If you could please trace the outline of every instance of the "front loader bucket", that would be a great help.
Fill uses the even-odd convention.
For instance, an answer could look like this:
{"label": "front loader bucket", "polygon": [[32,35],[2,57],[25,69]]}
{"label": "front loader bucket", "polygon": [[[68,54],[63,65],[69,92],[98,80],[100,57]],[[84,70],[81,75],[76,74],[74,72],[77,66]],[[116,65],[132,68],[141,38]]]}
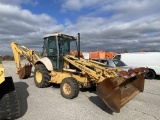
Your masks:
{"label": "front loader bucket", "polygon": [[98,95],[105,103],[109,108],[115,112],[119,113],[121,108],[134,97],[140,92],[143,92],[144,88],[144,73],[148,72],[147,71],[147,69],[143,68],[138,68],[140,69],[129,70],[128,72],[124,72],[128,75],[126,78],[126,74],[122,73],[121,72],[121,77],[109,78],[107,78],[97,85],[97,86],[96,90]]}
{"label": "front loader bucket", "polygon": [[30,64],[28,64],[26,65],[18,71],[19,77],[20,79],[24,79],[28,78],[31,74],[32,65]]}

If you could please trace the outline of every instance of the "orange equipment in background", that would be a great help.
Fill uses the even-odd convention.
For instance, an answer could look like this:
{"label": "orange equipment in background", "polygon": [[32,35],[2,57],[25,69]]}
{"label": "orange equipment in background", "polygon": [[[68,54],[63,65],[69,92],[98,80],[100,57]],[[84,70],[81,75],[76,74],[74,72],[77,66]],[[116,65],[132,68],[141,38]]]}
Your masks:
{"label": "orange equipment in background", "polygon": [[107,59],[111,59],[118,53],[112,52],[107,52],[109,51],[105,52],[105,58]]}
{"label": "orange equipment in background", "polygon": [[118,53],[105,51],[100,50],[102,51],[95,51],[89,52],[89,58],[92,59],[111,59]]}
{"label": "orange equipment in background", "polygon": [[105,51],[92,51],[94,52],[89,52],[89,58],[92,59],[105,59]]}

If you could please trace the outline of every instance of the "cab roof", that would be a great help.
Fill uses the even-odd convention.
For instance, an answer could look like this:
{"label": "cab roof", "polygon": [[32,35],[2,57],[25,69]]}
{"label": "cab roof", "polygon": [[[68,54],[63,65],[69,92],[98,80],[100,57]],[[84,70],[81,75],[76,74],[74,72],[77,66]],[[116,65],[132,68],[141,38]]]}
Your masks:
{"label": "cab roof", "polygon": [[45,35],[43,38],[43,39],[54,36],[59,36],[68,38],[77,40],[77,38],[73,36],[65,34],[61,34],[57,32],[54,32],[56,33]]}

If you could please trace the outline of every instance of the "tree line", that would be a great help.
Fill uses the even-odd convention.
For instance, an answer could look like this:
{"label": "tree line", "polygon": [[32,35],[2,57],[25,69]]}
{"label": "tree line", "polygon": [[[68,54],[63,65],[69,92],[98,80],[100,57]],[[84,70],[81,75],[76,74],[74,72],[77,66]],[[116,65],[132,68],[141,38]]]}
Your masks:
{"label": "tree line", "polygon": [[0,56],[0,61],[10,61],[14,60],[14,57],[9,55],[4,55],[6,56]]}

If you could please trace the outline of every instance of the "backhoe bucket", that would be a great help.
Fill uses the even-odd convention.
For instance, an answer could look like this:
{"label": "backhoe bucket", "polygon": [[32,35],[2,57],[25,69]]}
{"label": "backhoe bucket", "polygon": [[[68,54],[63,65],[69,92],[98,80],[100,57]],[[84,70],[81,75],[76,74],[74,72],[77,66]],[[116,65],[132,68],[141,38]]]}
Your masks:
{"label": "backhoe bucket", "polygon": [[140,92],[143,92],[144,88],[144,74],[149,70],[145,68],[138,68],[136,69],[131,69],[127,71],[129,72],[124,71],[120,72],[120,77],[111,78],[107,78],[97,85],[97,86],[96,90],[98,95],[105,103],[109,108],[115,112],[119,113],[121,108],[122,107],[134,97]]}
{"label": "backhoe bucket", "polygon": [[18,71],[19,77],[20,79],[24,79],[28,78],[31,74],[32,65],[30,64],[28,64],[26,65]]}

